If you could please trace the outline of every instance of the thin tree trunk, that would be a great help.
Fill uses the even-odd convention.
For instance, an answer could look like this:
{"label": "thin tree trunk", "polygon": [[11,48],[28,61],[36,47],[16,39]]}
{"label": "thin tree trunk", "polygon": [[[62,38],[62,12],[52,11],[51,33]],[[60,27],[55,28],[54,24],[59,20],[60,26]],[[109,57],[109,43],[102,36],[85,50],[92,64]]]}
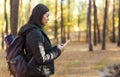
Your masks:
{"label": "thin tree trunk", "polygon": [[55,31],[54,37],[55,35],[54,39],[55,38],[56,43],[58,43],[58,38],[57,34],[58,36],[58,32],[57,19],[57,0],[55,0],[55,23],[54,30],[55,28],[54,32]]}
{"label": "thin tree trunk", "polygon": [[4,32],[2,30],[2,44],[1,42],[2,46],[2,49],[4,49]]}
{"label": "thin tree trunk", "polygon": [[6,9],[6,4],[7,0],[4,0],[4,27],[2,29],[2,44],[1,42],[2,46],[2,49],[4,49],[4,36],[7,35],[8,35],[8,22]]}
{"label": "thin tree trunk", "polygon": [[97,20],[97,9],[96,11],[97,8],[96,7],[95,0],[93,0],[94,12],[94,41],[93,39],[95,47],[97,43],[96,32]]}
{"label": "thin tree trunk", "polygon": [[30,0],[29,3],[28,14],[29,12],[28,17],[31,15],[32,7],[32,0]]}
{"label": "thin tree trunk", "polygon": [[119,17],[118,17],[119,19],[118,23],[119,21],[118,28],[118,44],[116,45],[120,46],[120,4],[120,0],[119,1],[119,11],[118,15]]}
{"label": "thin tree trunk", "polygon": [[115,13],[115,0],[113,0],[113,14],[112,19],[113,23],[111,24],[113,24],[112,37],[112,42],[115,43],[116,42],[115,29],[115,19],[114,21]]}
{"label": "thin tree trunk", "polygon": [[107,17],[108,5],[108,1],[106,0],[105,5],[104,13],[105,11],[104,15],[104,19],[103,28],[103,32],[102,37],[103,35],[102,40],[102,50],[106,49],[106,44],[105,40],[106,36],[106,32],[107,22]]}
{"label": "thin tree trunk", "polygon": [[5,25],[4,23],[5,29],[5,34],[8,35],[8,21],[6,9],[6,1],[8,0],[5,0],[4,5],[4,21]]}
{"label": "thin tree trunk", "polygon": [[93,49],[91,39],[91,0],[89,0],[89,4],[87,16],[87,20],[88,32],[88,37],[89,47],[89,51],[93,51]]}
{"label": "thin tree trunk", "polygon": [[[64,44],[66,41],[66,29],[64,23],[63,24],[63,29],[64,33],[63,31],[64,35],[64,39],[63,37],[64,40]],[[65,19],[64,17],[63,19]],[[64,21],[63,20],[63,22],[64,22]]]}
{"label": "thin tree trunk", "polygon": [[[80,14],[78,15],[78,29],[79,29],[79,31],[78,31],[78,41],[80,41]],[[79,12],[80,13],[80,12]]]}
{"label": "thin tree trunk", "polygon": [[61,0],[61,43],[64,43],[65,42],[64,37],[64,25],[63,22],[64,24],[63,19],[63,0]]}
{"label": "thin tree trunk", "polygon": [[101,39],[100,34],[99,24],[97,22],[97,35],[98,43],[101,43]]}
{"label": "thin tree trunk", "polygon": [[[70,21],[70,6],[71,2],[72,1],[68,0],[68,24]],[[70,39],[70,25],[68,25],[67,30],[68,31],[67,34],[67,39]]]}
{"label": "thin tree trunk", "polygon": [[[98,43],[100,43],[101,41],[100,37],[101,39],[100,35],[100,31],[98,22],[97,13],[97,8],[95,3],[97,2],[94,0],[94,4],[93,2],[94,6],[94,26],[95,30],[94,34],[95,36],[94,37],[95,41],[94,39],[94,45],[98,44],[97,43],[97,39],[98,41]],[[96,32],[97,32],[97,33],[96,34]],[[96,35],[97,35],[97,36],[96,37]]]}
{"label": "thin tree trunk", "polygon": [[88,26],[87,24],[87,29],[85,30],[86,34],[86,43],[88,43]]}

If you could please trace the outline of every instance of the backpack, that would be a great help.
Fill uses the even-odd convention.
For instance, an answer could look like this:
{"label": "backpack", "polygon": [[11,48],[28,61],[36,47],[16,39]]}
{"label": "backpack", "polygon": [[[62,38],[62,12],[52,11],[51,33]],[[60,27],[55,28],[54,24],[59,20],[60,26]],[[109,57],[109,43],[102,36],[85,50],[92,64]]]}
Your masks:
{"label": "backpack", "polygon": [[28,29],[24,34],[24,35],[17,35],[7,49],[6,50],[6,54],[7,52],[6,56],[8,67],[11,74],[15,77],[25,77],[27,72],[27,65],[28,63],[26,59],[25,55],[24,51],[25,53],[25,35],[32,30],[33,29]]}

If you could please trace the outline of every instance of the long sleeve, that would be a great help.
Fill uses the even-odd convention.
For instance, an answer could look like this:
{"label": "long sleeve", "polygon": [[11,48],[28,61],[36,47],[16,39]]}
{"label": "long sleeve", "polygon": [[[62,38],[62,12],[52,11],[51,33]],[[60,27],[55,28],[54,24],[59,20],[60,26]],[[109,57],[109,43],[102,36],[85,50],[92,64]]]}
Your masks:
{"label": "long sleeve", "polygon": [[46,36],[45,38],[44,35],[38,30],[34,30],[32,31],[28,34],[26,38],[27,44],[29,47],[34,57],[37,62],[37,63],[42,64],[48,63],[49,62],[57,58],[61,53],[60,49],[56,46],[55,47],[51,47],[49,41],[46,40]]}

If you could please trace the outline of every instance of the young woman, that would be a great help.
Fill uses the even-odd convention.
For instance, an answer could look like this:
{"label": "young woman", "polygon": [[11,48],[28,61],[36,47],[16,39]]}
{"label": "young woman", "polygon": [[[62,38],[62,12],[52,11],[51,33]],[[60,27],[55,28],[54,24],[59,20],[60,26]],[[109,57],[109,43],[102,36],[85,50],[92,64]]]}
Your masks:
{"label": "young woman", "polygon": [[60,44],[57,45],[53,47],[51,44],[50,40],[49,39],[43,29],[45,25],[49,20],[49,9],[43,4],[40,4],[36,5],[33,9],[32,13],[29,19],[27,24],[20,29],[19,34],[25,33],[26,30],[32,27],[35,29],[32,29],[28,34],[27,32],[26,39],[26,56],[28,63],[29,61],[28,66],[29,70],[28,71],[27,77],[48,77],[53,74],[54,74],[54,61],[59,55],[60,57],[61,51],[62,53],[64,49],[64,45]]}

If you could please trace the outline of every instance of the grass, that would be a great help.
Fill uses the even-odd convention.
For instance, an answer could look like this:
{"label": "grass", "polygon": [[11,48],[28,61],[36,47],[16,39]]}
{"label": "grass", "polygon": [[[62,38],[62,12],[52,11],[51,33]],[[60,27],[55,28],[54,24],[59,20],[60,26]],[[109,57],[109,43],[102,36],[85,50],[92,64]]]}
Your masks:
{"label": "grass", "polygon": [[93,69],[98,70],[105,68],[108,64],[107,64],[105,59],[104,59],[100,61],[94,65]]}
{"label": "grass", "polygon": [[68,67],[78,67],[83,64],[83,61],[81,60],[72,60],[74,61],[70,61],[68,64]]}

